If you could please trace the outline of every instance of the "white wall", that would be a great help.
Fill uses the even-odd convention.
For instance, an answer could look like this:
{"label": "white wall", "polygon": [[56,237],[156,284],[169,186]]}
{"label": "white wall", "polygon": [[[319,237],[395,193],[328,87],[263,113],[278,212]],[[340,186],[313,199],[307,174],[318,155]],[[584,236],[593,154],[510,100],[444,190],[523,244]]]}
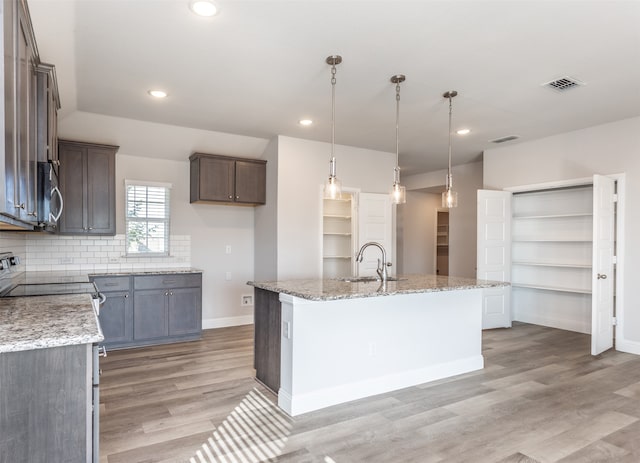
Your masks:
{"label": "white wall", "polygon": [[407,199],[406,203],[397,207],[396,225],[397,233],[397,250],[398,272],[402,274],[435,274],[435,234],[436,210],[441,204],[441,194],[428,193],[417,191],[407,191]]}
{"label": "white wall", "polygon": [[[282,136],[277,136],[277,236],[274,244],[268,226],[261,221],[257,222],[256,233],[259,237],[256,243],[271,250],[276,247],[277,262],[256,262],[261,267],[256,269],[256,274],[265,275],[277,275],[277,279],[304,278],[322,278],[321,248],[322,244],[321,226],[322,196],[322,187],[329,173],[329,162],[330,144]],[[390,190],[393,180],[394,156],[390,153],[352,147],[337,144],[335,152],[337,161],[337,175],[344,187],[359,189],[363,192],[386,193]],[[265,249],[257,251],[261,254],[266,253]],[[394,249],[389,254],[394,255]]]}
{"label": "white wall", "polygon": [[266,204],[255,209],[255,256],[254,260],[255,264],[254,279],[258,281],[271,281],[277,279],[277,223],[278,159],[278,137],[274,137],[269,143],[262,156],[267,162],[266,169]]}
{"label": "white wall", "polygon": [[[481,188],[483,179],[482,173],[483,167],[481,161],[452,167],[454,190],[458,192],[458,207],[450,209],[449,262],[449,275],[472,278],[476,278],[476,232],[477,210],[477,190]],[[406,186],[407,190],[419,190],[441,186],[444,191],[444,181],[446,177],[446,170],[432,172],[405,177],[402,181]],[[420,244],[414,240],[404,238],[404,247],[419,246]]]}
{"label": "white wall", "polygon": [[624,251],[618,258],[624,270],[624,294],[618,294],[618,304],[622,303],[624,308],[623,316],[622,339],[617,339],[618,348],[640,354],[640,287],[637,276],[640,271],[640,245],[636,239],[640,234],[640,210],[635,203],[640,196],[640,118],[637,117],[542,139],[488,150],[484,154],[484,186],[489,189],[500,189],[516,186],[587,177],[597,174],[607,174],[626,173],[626,186],[625,195],[627,202],[624,208],[625,220],[624,234],[626,243]]}

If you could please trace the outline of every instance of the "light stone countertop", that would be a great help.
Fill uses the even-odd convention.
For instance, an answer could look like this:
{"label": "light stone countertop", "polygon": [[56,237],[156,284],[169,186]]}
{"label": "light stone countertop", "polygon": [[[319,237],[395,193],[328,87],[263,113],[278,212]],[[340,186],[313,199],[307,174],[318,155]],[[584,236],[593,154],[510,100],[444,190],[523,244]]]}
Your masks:
{"label": "light stone countertop", "polygon": [[505,286],[510,283],[465,278],[434,275],[404,275],[399,277],[399,281],[388,281],[384,286],[380,281],[360,282],[348,282],[337,279],[308,279],[261,282],[250,281],[246,283],[257,288],[314,301],[326,301],[357,298],[387,296],[405,294],[464,290]]}
{"label": "light stone countertop", "polygon": [[93,309],[90,294],[76,294],[72,295],[40,296],[0,298],[0,353],[20,351],[99,342],[104,339],[97,317]]}
{"label": "light stone countertop", "polygon": [[182,268],[168,268],[146,269],[120,270],[115,271],[113,270],[96,270],[88,272],[89,276],[95,277],[104,276],[151,275],[176,274],[199,273],[203,273],[202,269],[199,269],[188,267]]}

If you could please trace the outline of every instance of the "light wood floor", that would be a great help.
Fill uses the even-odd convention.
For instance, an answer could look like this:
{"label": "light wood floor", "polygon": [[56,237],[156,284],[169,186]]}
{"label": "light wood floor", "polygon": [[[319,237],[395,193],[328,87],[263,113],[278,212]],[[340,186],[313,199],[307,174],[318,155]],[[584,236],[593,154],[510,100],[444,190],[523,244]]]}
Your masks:
{"label": "light wood floor", "polygon": [[[516,324],[513,329],[485,331],[482,341],[486,367],[482,371],[406,389],[291,418],[282,415],[271,403],[275,398],[252,379],[252,326],[247,326],[205,331],[202,341],[113,352],[101,362],[101,463],[204,462],[240,463],[262,461],[295,463],[480,462],[640,462],[640,357],[613,351],[594,357],[589,355],[590,336],[532,325]],[[232,458],[219,457],[226,452],[236,455]]]}

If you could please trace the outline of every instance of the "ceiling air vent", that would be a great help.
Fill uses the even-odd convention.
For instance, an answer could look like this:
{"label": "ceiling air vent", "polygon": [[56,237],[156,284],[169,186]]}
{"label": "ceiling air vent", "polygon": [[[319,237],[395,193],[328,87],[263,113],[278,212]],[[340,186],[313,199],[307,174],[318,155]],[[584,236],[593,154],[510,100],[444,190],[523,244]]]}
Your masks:
{"label": "ceiling air vent", "polygon": [[546,87],[558,92],[564,92],[571,89],[575,88],[579,86],[585,85],[584,82],[578,80],[571,77],[565,76],[546,83],[542,84],[542,86]]}
{"label": "ceiling air vent", "polygon": [[520,137],[516,135],[510,135],[504,137],[498,138],[491,140],[488,141],[492,143],[497,143],[497,144],[518,139]]}

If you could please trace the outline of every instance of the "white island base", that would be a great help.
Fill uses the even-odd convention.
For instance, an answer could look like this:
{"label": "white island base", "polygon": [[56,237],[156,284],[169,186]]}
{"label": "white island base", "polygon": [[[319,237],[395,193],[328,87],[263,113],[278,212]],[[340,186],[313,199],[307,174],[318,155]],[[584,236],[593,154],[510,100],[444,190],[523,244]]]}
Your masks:
{"label": "white island base", "polygon": [[321,301],[313,301],[280,293],[282,325],[281,340],[280,388],[278,392],[278,405],[289,414],[293,416],[346,402],[480,369],[485,365],[481,351],[482,321],[482,289],[465,289]]}

